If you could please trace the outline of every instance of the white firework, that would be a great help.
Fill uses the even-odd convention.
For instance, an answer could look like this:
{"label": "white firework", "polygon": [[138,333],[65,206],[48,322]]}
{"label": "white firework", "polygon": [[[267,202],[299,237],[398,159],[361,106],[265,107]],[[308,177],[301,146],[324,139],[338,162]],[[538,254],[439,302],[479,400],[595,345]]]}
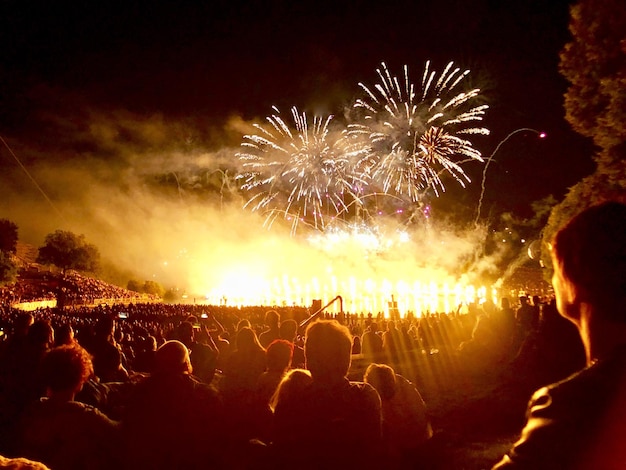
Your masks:
{"label": "white firework", "polygon": [[353,107],[360,113],[358,123],[348,124],[347,135],[364,147],[358,167],[363,174],[362,178],[371,178],[370,184],[381,187],[382,192],[408,196],[412,201],[418,201],[424,189],[432,188],[436,195],[445,190],[441,175],[449,174],[464,187],[469,180],[459,163],[468,159],[482,161],[481,154],[465,136],[472,134],[489,135],[489,129],[474,126],[475,121],[481,121],[489,105],[472,106],[470,102],[479,96],[480,89],[456,92],[464,78],[469,74],[468,70],[462,72],[450,62],[438,79],[436,72],[428,70],[431,64],[427,61],[422,80],[419,96],[409,78],[408,67],[404,65],[404,75],[402,81],[390,73],[384,62],[377,71],[380,81],[371,89],[362,83],[358,83],[366,96],[357,100]]}
{"label": "white firework", "polygon": [[290,127],[281,116],[279,109],[273,108],[275,113],[266,118],[267,125],[255,124],[258,134],[244,135],[243,150],[236,155],[243,163],[243,172],[237,177],[242,180],[241,188],[252,194],[246,205],[265,214],[267,224],[271,225],[279,215],[291,221],[294,233],[300,222],[305,222],[322,231],[330,220],[347,209],[347,204],[358,199],[353,190],[358,184],[358,179],[350,168],[350,154],[340,132],[331,132],[329,128],[333,116],[324,117],[314,116],[311,123],[305,114],[292,107],[291,112],[294,128]]}

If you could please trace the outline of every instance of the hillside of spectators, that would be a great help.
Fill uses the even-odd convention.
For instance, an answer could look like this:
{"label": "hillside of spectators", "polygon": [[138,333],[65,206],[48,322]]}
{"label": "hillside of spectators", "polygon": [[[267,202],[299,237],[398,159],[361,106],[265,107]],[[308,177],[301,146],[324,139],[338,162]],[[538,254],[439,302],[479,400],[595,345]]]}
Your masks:
{"label": "hillside of spectators", "polygon": [[9,305],[56,300],[59,306],[93,306],[101,304],[124,304],[136,302],[160,302],[162,299],[154,295],[134,292],[92,277],[86,276],[74,271],[63,273],[39,269],[33,265],[29,268],[20,270],[18,278],[16,282],[0,288],[0,304]]}

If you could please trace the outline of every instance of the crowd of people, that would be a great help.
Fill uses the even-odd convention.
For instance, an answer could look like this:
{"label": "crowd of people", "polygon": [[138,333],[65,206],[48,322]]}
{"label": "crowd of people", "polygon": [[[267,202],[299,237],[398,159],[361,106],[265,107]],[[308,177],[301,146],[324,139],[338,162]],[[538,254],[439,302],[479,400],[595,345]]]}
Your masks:
{"label": "crowd of people", "polygon": [[[586,365],[583,375],[537,391],[529,405],[529,420],[520,439],[497,466],[501,468],[618,468],[626,462],[618,444],[625,435],[623,423],[609,417],[623,417],[624,407],[619,390],[626,386],[620,352],[626,345],[626,321],[623,317],[626,230],[607,219],[626,221],[626,207],[619,205],[591,215],[589,220],[559,234],[553,253],[556,270],[554,299],[520,297],[515,304],[505,297],[499,306],[487,303],[473,306],[468,312],[389,319],[379,315],[325,314],[309,322],[305,308],[285,307],[270,309],[139,303],[43,309],[28,313],[4,305],[0,311],[0,455],[30,460],[53,469],[91,468],[444,468],[437,438],[439,429],[428,409],[430,396],[424,389],[428,374],[443,366],[465,386],[473,381],[509,378],[532,390],[563,379]],[[603,262],[577,252],[589,248],[592,223],[604,225],[614,240],[594,249]],[[601,431],[606,447],[592,433]],[[574,420],[583,420],[583,430]],[[568,439],[578,446],[571,450]]]}
{"label": "crowd of people", "polygon": [[[435,364],[456,359],[456,373],[465,373],[467,377],[483,377],[520,360],[531,342],[533,351],[556,314],[551,304],[542,304],[537,297],[529,305],[523,297],[518,308],[511,308],[505,298],[501,309],[487,303],[464,314],[440,314],[391,320],[379,315],[343,315],[341,325],[334,314],[323,315],[305,330],[306,308],[282,307],[270,310],[261,307],[235,308],[197,305],[142,303],[40,309],[27,313],[5,306],[0,312],[0,324],[5,335],[0,351],[0,379],[4,428],[1,453],[40,460],[54,468],[78,468],[90,461],[90,465],[152,468],[205,466],[219,455],[218,468],[245,468],[261,461],[283,468],[300,453],[302,444],[318,442],[322,433],[329,452],[318,455],[321,460],[329,456],[348,467],[386,461],[387,467],[410,468],[408,461],[420,460],[425,468],[437,468],[428,443],[434,432],[422,391],[416,386],[432,368],[419,366],[424,361]],[[100,430],[96,432],[78,427],[81,439],[67,429],[67,446],[83,446],[66,454],[77,460],[65,461],[56,437],[52,449],[42,449],[43,443],[28,443],[28,439],[50,439],[62,420],[74,420],[64,413],[81,415]],[[54,392],[48,383],[54,375],[64,376],[63,361],[84,367],[80,384],[72,384],[72,404],[50,410]],[[311,360],[311,332],[325,324],[338,345],[326,344],[325,335],[320,340],[321,372]],[[157,381],[161,368],[183,369],[174,383]],[[333,410],[324,430],[315,428],[315,422],[327,407]],[[330,462],[306,457],[312,468],[333,467]],[[198,440],[215,442],[214,455],[204,455],[208,448]],[[173,450],[191,446],[200,449],[182,456]],[[147,396],[153,392],[150,383],[160,390],[158,404]],[[37,426],[48,434],[33,437],[27,432]],[[196,392],[213,405],[198,405]],[[48,356],[60,355],[58,359],[45,366]],[[307,399],[288,405],[291,396]],[[364,415],[369,407],[379,420]],[[319,389],[313,386],[314,377],[322,381]],[[363,442],[374,454],[363,453]],[[97,451],[92,448],[95,442],[104,443]],[[366,438],[360,434],[366,431],[374,433]],[[529,307],[532,320],[525,319]],[[180,430],[191,429],[191,435]]]}
{"label": "crowd of people", "polygon": [[41,271],[35,269],[27,271],[22,277],[19,282],[0,288],[0,305],[12,305],[33,302],[50,301],[54,300],[63,306],[91,306],[104,303],[156,302],[160,300],[157,296],[131,291],[95,278],[86,276],[74,271],[69,271],[61,274],[48,271]]}

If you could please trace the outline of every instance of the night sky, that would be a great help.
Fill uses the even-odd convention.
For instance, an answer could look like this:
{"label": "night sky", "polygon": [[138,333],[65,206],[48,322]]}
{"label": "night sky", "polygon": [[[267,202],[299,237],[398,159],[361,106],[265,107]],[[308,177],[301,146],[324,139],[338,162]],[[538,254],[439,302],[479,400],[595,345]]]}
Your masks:
{"label": "night sky", "polygon": [[[377,80],[375,70],[383,60],[398,75],[405,63],[418,81],[426,61],[431,59],[433,68],[441,71],[449,61],[471,70],[470,85],[480,88],[489,108],[484,124],[493,132],[476,146],[487,157],[510,132],[527,127],[547,132],[549,138],[539,141],[534,133],[519,132],[502,146],[488,172],[487,209],[512,210],[528,216],[531,201],[552,194],[560,200],[567,188],[592,171],[590,143],[573,133],[564,119],[563,97],[567,84],[558,72],[558,53],[570,37],[567,29],[569,1],[522,0],[513,2],[478,0],[388,1],[384,2],[302,1],[244,2],[240,1],[172,2],[146,1],[124,2],[28,2],[21,0],[5,0],[0,3],[0,133],[28,168],[35,168],[44,158],[52,169],[55,161],[80,160],[85,153],[101,162],[117,164],[119,150],[111,150],[85,137],[86,129],[92,129],[94,116],[130,116],[136,122],[158,118],[166,123],[183,123],[193,130],[198,145],[216,149],[224,144],[236,145],[241,136],[223,129],[234,115],[246,121],[269,115],[273,104],[285,110],[294,105],[309,112],[341,115],[359,92],[358,82],[373,83]],[[481,165],[466,169],[475,182],[464,193],[451,188],[452,195],[472,200],[478,196]],[[0,151],[0,170],[16,179],[16,162],[4,147]],[[136,136],[128,135],[129,145],[138,143]],[[54,197],[54,187],[45,189]],[[5,197],[0,207],[11,202]],[[171,145],[161,139],[157,145]]]}

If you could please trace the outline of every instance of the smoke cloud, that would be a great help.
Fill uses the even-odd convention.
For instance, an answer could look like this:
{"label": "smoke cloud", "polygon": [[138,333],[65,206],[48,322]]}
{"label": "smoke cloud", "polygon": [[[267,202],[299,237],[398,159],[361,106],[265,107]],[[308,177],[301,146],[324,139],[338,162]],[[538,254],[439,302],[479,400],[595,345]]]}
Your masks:
{"label": "smoke cloud", "polygon": [[[484,227],[461,229],[431,219],[407,228],[396,220],[379,224],[377,240],[369,234],[322,236],[318,233],[301,231],[292,237],[288,224],[275,223],[268,231],[260,214],[244,209],[245,199],[230,178],[238,169],[237,151],[243,135],[251,131],[251,123],[235,116],[219,129],[200,121],[167,119],[161,115],[141,116],[125,111],[83,111],[64,116],[50,114],[44,117],[48,131],[41,139],[5,138],[19,163],[5,147],[1,152],[0,217],[17,223],[21,241],[40,247],[46,234],[61,228],[83,235],[99,248],[102,257],[120,273],[182,289],[195,297],[209,296],[209,301],[234,301],[243,297],[259,302],[305,303],[314,298],[328,299],[341,294],[347,302],[347,309],[382,309],[393,294],[408,309],[419,308],[416,291],[428,294],[431,285],[448,286],[451,291],[455,285],[480,284],[493,266],[493,260],[475,260],[487,233]],[[119,277],[117,283],[128,281]]]}

